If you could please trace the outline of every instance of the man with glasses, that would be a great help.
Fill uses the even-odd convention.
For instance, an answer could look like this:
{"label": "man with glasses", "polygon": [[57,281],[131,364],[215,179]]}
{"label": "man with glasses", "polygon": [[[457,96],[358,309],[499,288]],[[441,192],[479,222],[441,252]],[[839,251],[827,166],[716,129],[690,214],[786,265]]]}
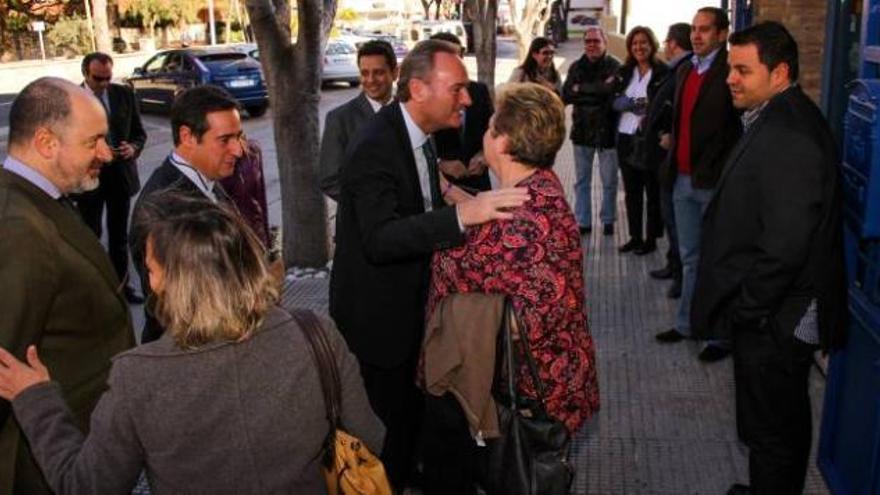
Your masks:
{"label": "man with glasses", "polygon": [[603,29],[591,25],[584,34],[584,55],[571,65],[562,92],[563,102],[573,105],[573,124],[570,135],[574,148],[576,172],[575,195],[575,214],[582,235],[592,231],[591,183],[594,157],[598,155],[600,176],[602,183],[603,194],[600,212],[604,235],[613,235],[616,216],[616,202],[618,178],[617,158],[614,139],[616,130],[615,115],[611,105],[612,101],[614,77],[621,64],[619,60],[606,52],[607,39]]}
{"label": "man with glasses", "polygon": [[692,52],[692,45],[690,39],[690,25],[686,23],[676,23],[669,27],[663,46],[665,58],[670,71],[653,98],[649,103],[646,120],[645,133],[649,138],[646,157],[650,170],[657,170],[659,175],[661,212],[669,242],[666,266],[648,273],[651,277],[659,280],[672,279],[673,283],[666,295],[674,299],[681,296],[682,272],[672,198],[672,184],[663,180],[666,176],[662,166],[668,159],[668,151],[671,146],[672,120],[672,112],[676,81],[675,75],[679,67],[689,59]]}
{"label": "man with glasses", "polygon": [[81,68],[84,79],[83,87],[88,89],[100,102],[107,116],[109,130],[106,139],[113,154],[113,161],[101,168],[98,189],[76,196],[76,204],[85,222],[100,240],[102,233],[102,218],[106,206],[107,243],[108,253],[119,278],[123,283],[125,297],[129,303],[140,304],[144,302],[128,282],[128,222],[131,197],[140,190],[140,182],[137,169],[137,159],[144,147],[146,136],[133,92],[127,86],[111,83],[113,64],[112,58],[105,53],[93,52],[83,58]]}

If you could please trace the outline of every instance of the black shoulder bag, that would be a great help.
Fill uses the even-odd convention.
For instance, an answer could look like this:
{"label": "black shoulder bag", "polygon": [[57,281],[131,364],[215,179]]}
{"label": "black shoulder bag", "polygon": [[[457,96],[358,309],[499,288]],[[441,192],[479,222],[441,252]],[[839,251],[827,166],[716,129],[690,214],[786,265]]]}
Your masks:
{"label": "black shoulder bag", "polygon": [[500,380],[501,373],[496,374],[496,400],[498,408],[500,437],[491,444],[490,459],[490,482],[492,493],[511,495],[567,495],[573,478],[573,472],[568,462],[570,436],[563,423],[548,416],[545,406],[546,393],[531,352],[525,329],[518,327],[519,341],[538,395],[538,401],[531,401],[518,395],[515,376],[518,368],[513,341],[513,328],[516,324],[516,317],[511,302],[506,299],[502,326],[503,352],[506,368],[506,380]]}

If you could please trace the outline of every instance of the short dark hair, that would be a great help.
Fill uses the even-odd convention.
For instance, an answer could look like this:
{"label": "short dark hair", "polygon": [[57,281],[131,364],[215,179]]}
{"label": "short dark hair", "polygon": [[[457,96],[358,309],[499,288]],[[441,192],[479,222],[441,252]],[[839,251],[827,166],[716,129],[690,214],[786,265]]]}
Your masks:
{"label": "short dark hair", "polygon": [[682,22],[680,23],[676,23],[670,26],[667,33],[666,39],[674,41],[681,48],[688,51],[692,51],[692,43],[690,39],[691,26],[687,23]]}
{"label": "short dark hair", "polygon": [[8,146],[16,145],[25,145],[34,135],[38,128],[43,127],[54,128],[59,125],[67,122],[71,113],[71,100],[69,91],[64,85],[72,85],[67,81],[52,77],[42,77],[28,84],[18,95],[13,102],[9,114],[9,123]]}
{"label": "short dark hair", "polygon": [[175,146],[180,144],[180,129],[183,125],[189,128],[198,141],[210,129],[206,118],[209,113],[234,109],[239,110],[239,103],[225,90],[215,86],[199,86],[186,90],[177,96],[171,108],[171,121],[173,141]]}
{"label": "short dark hair", "polygon": [[410,91],[408,86],[410,81],[416,79],[426,80],[434,69],[435,63],[435,56],[439,53],[447,53],[458,57],[459,53],[460,47],[445,41],[429,39],[419,42],[408,54],[401,65],[397,94],[400,102],[407,102],[411,97]]}
{"label": "short dark hair", "polygon": [[729,41],[732,46],[739,46],[752,44],[756,46],[760,62],[771,71],[783,63],[788,65],[790,81],[795,83],[799,74],[799,60],[797,43],[788,30],[780,23],[773,21],[764,21],[730,35]]}
{"label": "short dark hair", "polygon": [[445,41],[456,45],[463,48],[462,43],[459,37],[452,33],[444,31],[439,32],[435,33],[428,39],[436,40]]}
{"label": "short dark hair", "polygon": [[361,45],[357,52],[357,63],[359,64],[362,57],[367,56],[382,56],[384,57],[389,68],[393,71],[397,66],[397,59],[392,46],[389,42],[382,40],[370,40]]}
{"label": "short dark hair", "polygon": [[717,7],[705,7],[698,9],[697,13],[701,13],[713,15],[714,19],[714,24],[718,31],[724,31],[729,29],[730,25],[730,21],[726,11],[724,9]]}
{"label": "short dark hair", "polygon": [[87,75],[89,66],[93,61],[97,61],[103,64],[108,64],[113,65],[113,60],[111,56],[105,53],[101,52],[91,52],[84,57],[82,61],[81,67],[81,71],[83,75]]}

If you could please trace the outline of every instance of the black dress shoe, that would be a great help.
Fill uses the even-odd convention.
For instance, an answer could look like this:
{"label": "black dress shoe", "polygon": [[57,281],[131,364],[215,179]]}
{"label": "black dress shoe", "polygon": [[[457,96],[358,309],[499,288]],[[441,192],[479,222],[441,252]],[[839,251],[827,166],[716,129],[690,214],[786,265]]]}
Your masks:
{"label": "black dress shoe", "polygon": [[698,358],[700,361],[710,363],[719,361],[728,356],[732,352],[728,349],[713,345],[706,345],[706,347],[699,353]]}
{"label": "black dress shoe", "polygon": [[632,239],[618,248],[619,253],[624,253],[640,249],[643,243],[640,239]]}
{"label": "black dress shoe", "polygon": [[688,338],[688,337],[682,334],[673,328],[669,330],[659,333],[655,335],[656,340],[662,343],[674,343],[679,342]]}
{"label": "black dress shoe", "polygon": [[727,492],[727,495],[751,495],[750,486],[736,483],[732,484]]}
{"label": "black dress shoe", "polygon": [[581,235],[585,235],[591,233],[592,229],[592,227],[590,226],[585,226],[587,227],[581,226],[579,226],[579,232]]}
{"label": "black dress shoe", "polygon": [[667,297],[671,299],[677,299],[681,297],[682,287],[682,283],[681,278],[675,278],[672,285],[669,288],[667,292]]}
{"label": "black dress shoe", "polygon": [[674,274],[674,268],[668,264],[662,268],[650,271],[648,275],[652,278],[660,280],[671,279]]}
{"label": "black dress shoe", "polygon": [[603,227],[603,235],[608,236],[613,235],[614,233],[614,225],[612,224],[604,224]]}
{"label": "black dress shoe", "polygon": [[648,254],[657,250],[656,242],[653,238],[649,238],[649,239],[642,243],[641,247],[638,248],[633,251],[635,254],[640,256]]}
{"label": "black dress shoe", "polygon": [[132,287],[126,286],[123,290],[123,294],[126,300],[130,304],[134,304],[138,305],[142,304],[146,301],[142,296],[138,295]]}

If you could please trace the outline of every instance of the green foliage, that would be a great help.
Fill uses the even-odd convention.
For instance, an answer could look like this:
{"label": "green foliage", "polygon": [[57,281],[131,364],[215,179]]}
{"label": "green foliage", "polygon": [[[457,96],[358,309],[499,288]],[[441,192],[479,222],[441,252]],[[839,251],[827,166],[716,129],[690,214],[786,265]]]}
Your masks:
{"label": "green foliage", "polygon": [[55,48],[56,53],[65,54],[69,56],[80,55],[87,53],[91,51],[91,36],[86,19],[78,16],[73,16],[69,17],[63,16],[47,31],[46,38],[49,44]]}

